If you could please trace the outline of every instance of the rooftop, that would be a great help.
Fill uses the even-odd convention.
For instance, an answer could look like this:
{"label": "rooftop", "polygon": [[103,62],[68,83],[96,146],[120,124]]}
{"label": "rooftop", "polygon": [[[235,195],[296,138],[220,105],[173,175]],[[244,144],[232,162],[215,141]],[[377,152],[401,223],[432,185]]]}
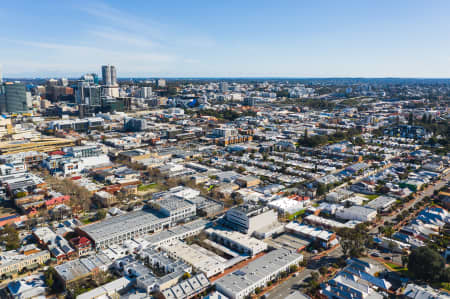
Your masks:
{"label": "rooftop", "polygon": [[301,254],[285,249],[276,249],[253,261],[244,267],[225,276],[216,281],[216,285],[219,285],[234,293],[238,293],[247,288],[255,284],[266,277],[267,277],[274,273],[286,265],[296,261],[301,260],[302,256]]}
{"label": "rooftop", "polygon": [[169,218],[165,218],[153,212],[145,210],[140,210],[127,213],[123,215],[112,217],[96,223],[87,225],[81,228],[85,232],[96,242],[109,239],[116,235],[120,235],[130,230],[133,230],[142,226],[160,223],[169,222]]}

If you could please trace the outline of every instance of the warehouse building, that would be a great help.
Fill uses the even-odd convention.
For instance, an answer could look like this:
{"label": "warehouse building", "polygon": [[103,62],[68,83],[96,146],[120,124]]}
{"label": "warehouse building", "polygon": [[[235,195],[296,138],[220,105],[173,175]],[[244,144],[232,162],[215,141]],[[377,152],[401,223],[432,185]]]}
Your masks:
{"label": "warehouse building", "polygon": [[264,288],[268,282],[276,278],[281,272],[288,271],[291,265],[297,265],[303,260],[303,256],[301,254],[285,249],[277,249],[251,262],[244,267],[217,280],[215,284],[217,290],[232,299],[239,299],[244,298],[254,292],[256,288]]}
{"label": "warehouse building", "polygon": [[174,224],[180,221],[188,219],[196,216],[196,209],[195,205],[191,204],[185,200],[174,196],[174,197],[165,198],[152,203],[154,207],[158,209],[160,213],[164,215],[169,218],[171,223]]}
{"label": "warehouse building", "polygon": [[382,212],[387,210],[393,205],[396,203],[396,199],[392,197],[382,195],[371,201],[366,205],[367,207],[375,209],[379,212]]}
{"label": "warehouse building", "polygon": [[124,241],[158,231],[166,227],[168,228],[171,223],[170,218],[164,217],[150,211],[144,210],[140,210],[125,214],[120,216],[112,217],[100,222],[92,224],[79,228],[81,234],[84,234],[90,238],[94,243],[95,250],[104,249],[115,244],[123,244]]}
{"label": "warehouse building", "polygon": [[287,231],[305,238],[313,242],[317,242],[324,248],[330,248],[338,244],[338,240],[336,237],[336,233],[328,231],[322,229],[307,225],[296,222],[289,222],[285,227],[286,231]]}
{"label": "warehouse building", "polygon": [[64,286],[68,287],[71,284],[77,281],[80,281],[84,279],[90,279],[95,273],[99,273],[101,271],[107,271],[113,262],[104,254],[100,253],[91,256],[79,259],[73,260],[57,266],[55,268],[58,278],[60,279]]}
{"label": "warehouse building", "polygon": [[200,250],[195,250],[195,248],[181,241],[177,240],[171,244],[162,246],[162,250],[168,253],[169,257],[180,259],[194,268],[203,273],[208,277],[211,277],[215,275],[223,272],[225,268],[225,264],[219,260],[214,258],[212,252],[209,256]]}
{"label": "warehouse building", "polygon": [[197,220],[192,222],[182,225],[174,227],[170,229],[161,231],[151,235],[145,237],[144,240],[148,242],[148,247],[160,248],[160,246],[167,245],[171,244],[178,240],[184,239],[198,234],[204,229],[206,228],[209,222],[204,220]]}
{"label": "warehouse building", "polygon": [[257,239],[241,233],[224,228],[210,228],[205,231],[210,237],[211,239],[220,243],[233,250],[252,256],[264,251],[267,250],[268,246],[266,243]]}
{"label": "warehouse building", "polygon": [[348,208],[341,208],[336,210],[336,217],[347,220],[355,220],[365,222],[370,222],[374,220],[375,220],[377,214],[377,210],[370,208],[359,206],[352,206]]}

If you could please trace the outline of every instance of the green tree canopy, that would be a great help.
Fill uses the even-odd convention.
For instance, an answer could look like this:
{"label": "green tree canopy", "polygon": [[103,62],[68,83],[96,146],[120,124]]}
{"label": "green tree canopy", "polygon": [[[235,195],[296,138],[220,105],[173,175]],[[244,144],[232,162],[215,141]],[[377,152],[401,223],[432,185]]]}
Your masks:
{"label": "green tree canopy", "polygon": [[14,250],[19,248],[20,246],[20,241],[18,233],[15,227],[11,225],[6,225],[2,231],[1,232],[0,241],[5,243],[6,249],[9,250]]}
{"label": "green tree canopy", "polygon": [[413,249],[409,257],[408,266],[408,270],[411,275],[416,278],[428,282],[434,282],[439,280],[443,271],[445,268],[445,262],[442,256],[436,251],[428,247],[418,247],[420,248]]}

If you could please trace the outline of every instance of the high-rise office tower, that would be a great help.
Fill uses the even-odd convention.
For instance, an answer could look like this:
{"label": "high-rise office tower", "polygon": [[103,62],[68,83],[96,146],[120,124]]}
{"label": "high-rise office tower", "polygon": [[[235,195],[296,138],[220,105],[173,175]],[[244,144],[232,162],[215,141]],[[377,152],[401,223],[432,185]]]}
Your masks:
{"label": "high-rise office tower", "polygon": [[111,85],[111,78],[110,67],[109,65],[106,65],[102,66],[102,80],[104,85]]}
{"label": "high-rise office tower", "polygon": [[157,87],[162,88],[166,87],[166,80],[164,79],[158,79],[157,82]]}
{"label": "high-rise office tower", "polygon": [[116,70],[115,66],[108,65],[104,65],[103,67],[102,65],[102,76],[103,84],[107,86],[116,86],[117,84],[117,77]]}
{"label": "high-rise office tower", "polygon": [[76,101],[77,104],[90,106],[91,107],[100,107],[101,105],[101,87],[97,85],[92,85],[87,82],[83,81],[79,81],[77,84]]}
{"label": "high-rise office tower", "polygon": [[0,65],[0,85],[3,81],[2,72],[2,68]]}
{"label": "high-rise office tower", "polygon": [[141,87],[139,91],[139,96],[142,98],[150,98],[152,95],[152,87]]}
{"label": "high-rise office tower", "polygon": [[117,75],[115,66],[110,66],[111,78],[111,83],[114,87],[115,86],[117,85]]}
{"label": "high-rise office tower", "polygon": [[64,78],[60,78],[59,81],[59,85],[64,86],[68,86],[68,79]]}
{"label": "high-rise office tower", "polygon": [[25,84],[16,82],[8,82],[0,85],[0,112],[2,113],[9,112],[7,113],[27,112],[29,109],[31,103],[30,102],[31,95],[27,95],[26,87]]}
{"label": "high-rise office tower", "polygon": [[220,91],[223,93],[228,91],[228,83],[226,82],[220,82],[219,87],[220,87]]}

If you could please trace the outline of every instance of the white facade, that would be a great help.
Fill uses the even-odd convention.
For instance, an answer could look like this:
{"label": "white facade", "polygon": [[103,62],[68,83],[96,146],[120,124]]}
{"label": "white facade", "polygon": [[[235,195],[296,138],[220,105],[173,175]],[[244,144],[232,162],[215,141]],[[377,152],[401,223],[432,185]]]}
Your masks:
{"label": "white facade", "polygon": [[220,292],[232,299],[241,299],[253,293],[257,287],[261,288],[265,287],[267,283],[277,277],[281,272],[288,271],[291,265],[297,265],[303,260],[303,256],[301,254],[284,249],[277,249],[249,263],[248,265],[221,278],[215,282],[216,289]]}
{"label": "white facade", "polygon": [[183,260],[186,263],[190,265],[194,268],[205,274],[207,277],[211,277],[215,275],[219,274],[223,272],[225,268],[225,264],[202,252],[194,249],[193,247],[188,245],[181,241],[177,240],[172,242],[172,244],[162,246],[161,249],[167,253],[170,257]]}
{"label": "white facade", "polygon": [[211,236],[212,240],[216,240],[228,247],[235,250],[239,251],[239,252],[253,256],[268,249],[268,245],[264,242],[238,232],[225,229],[224,228],[218,229],[209,228],[205,231]]}
{"label": "white facade", "polygon": [[376,219],[377,212],[375,209],[367,208],[360,206],[351,206],[353,207],[337,209],[336,212],[336,217],[343,219],[350,220],[355,220],[365,222],[370,222]]}

